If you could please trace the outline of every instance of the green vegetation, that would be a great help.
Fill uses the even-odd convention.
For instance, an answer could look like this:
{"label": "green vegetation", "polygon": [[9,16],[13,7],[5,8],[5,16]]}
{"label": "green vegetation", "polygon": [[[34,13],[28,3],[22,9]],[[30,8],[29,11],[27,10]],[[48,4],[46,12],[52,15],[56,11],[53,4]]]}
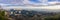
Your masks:
{"label": "green vegetation", "polygon": [[[60,20],[60,14],[58,12],[57,15],[52,16],[48,16],[44,17],[44,20]],[[5,16],[5,11],[1,11],[0,9],[0,20],[8,20]],[[36,19],[39,19],[40,20],[39,16],[38,18],[37,16]],[[35,18],[34,16],[34,20],[35,20]],[[28,19],[30,19],[29,17]],[[32,18],[31,17],[31,19],[32,19]]]}
{"label": "green vegetation", "polygon": [[0,9],[0,20],[6,20],[8,18],[5,18],[5,11],[1,11]]}
{"label": "green vegetation", "polygon": [[46,17],[45,20],[60,20],[60,15],[58,13],[58,15]]}

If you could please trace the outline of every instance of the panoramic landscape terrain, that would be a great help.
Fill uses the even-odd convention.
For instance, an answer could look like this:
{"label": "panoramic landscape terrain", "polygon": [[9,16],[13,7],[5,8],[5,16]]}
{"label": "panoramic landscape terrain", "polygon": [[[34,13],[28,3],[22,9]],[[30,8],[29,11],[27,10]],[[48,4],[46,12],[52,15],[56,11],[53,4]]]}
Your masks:
{"label": "panoramic landscape terrain", "polygon": [[60,0],[0,0],[0,20],[60,20]]}
{"label": "panoramic landscape terrain", "polygon": [[[9,7],[11,6],[7,7],[1,7],[0,9],[0,13],[2,17],[1,16],[1,20],[60,20],[60,6],[59,8],[60,5],[55,6],[57,5],[53,6],[49,6],[41,7],[22,7],[16,6],[18,7],[13,6]],[[58,7],[57,8],[57,6],[58,6]]]}

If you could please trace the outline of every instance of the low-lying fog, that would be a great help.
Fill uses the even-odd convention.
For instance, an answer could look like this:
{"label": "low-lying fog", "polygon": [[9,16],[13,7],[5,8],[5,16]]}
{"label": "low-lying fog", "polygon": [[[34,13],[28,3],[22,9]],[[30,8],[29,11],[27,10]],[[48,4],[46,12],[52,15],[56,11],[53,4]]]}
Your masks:
{"label": "low-lying fog", "polygon": [[43,11],[52,12],[60,12],[60,5],[56,5],[54,6],[50,6],[38,7],[34,7],[30,6],[26,7],[15,6],[7,7],[2,7],[2,9],[7,10],[12,9],[16,9],[20,10],[18,9],[22,10],[20,9],[29,10],[39,11]]}

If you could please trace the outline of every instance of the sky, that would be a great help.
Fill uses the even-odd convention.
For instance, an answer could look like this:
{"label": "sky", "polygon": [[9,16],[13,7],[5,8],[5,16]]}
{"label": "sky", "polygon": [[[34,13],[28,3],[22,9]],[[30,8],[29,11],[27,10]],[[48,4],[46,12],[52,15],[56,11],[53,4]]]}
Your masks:
{"label": "sky", "polygon": [[[38,5],[42,4],[43,6],[42,1],[42,0],[0,0],[0,4],[9,4],[13,5],[11,4],[18,5],[30,4]],[[53,2],[57,0],[55,0],[48,0],[48,2]],[[46,1],[44,4],[48,4]],[[60,2],[60,0],[57,1]],[[45,1],[47,0],[44,0]]]}
{"label": "sky", "polygon": [[[32,3],[33,4],[43,3],[41,2],[42,0],[29,0],[29,1],[28,0],[24,0],[24,1],[23,0],[0,0],[0,3],[1,5],[6,5],[7,4],[7,5],[12,5],[15,4],[16,5],[24,4],[25,3],[27,4],[27,3],[30,3],[31,4]],[[35,7],[35,8],[34,7],[28,6],[27,7],[29,7],[29,8],[25,8],[26,6],[25,7],[23,7],[24,9],[37,9],[38,8],[38,9],[51,9],[52,10],[60,9],[60,7],[59,7],[60,5],[57,7],[57,6],[46,6],[46,7],[39,7],[39,8],[38,7]],[[5,9],[10,9],[10,8],[18,8],[18,6],[15,7],[15,6],[13,7],[11,6],[11,7],[1,7]],[[54,4],[56,0],[52,1],[50,0],[47,1],[51,3]],[[19,9],[20,9],[20,7],[22,7],[22,6],[19,6]],[[45,2],[46,0],[44,0]],[[23,3],[21,1],[23,1]],[[60,0],[59,0],[60,3]],[[25,2],[25,1],[27,1]],[[32,2],[33,2],[33,3]]]}
{"label": "sky", "polygon": [[6,4],[13,3],[18,3],[22,1],[20,0],[0,0],[0,3],[8,3]]}
{"label": "sky", "polygon": [[22,6],[22,3],[23,5],[22,0],[0,0],[0,4],[2,5],[5,4],[3,5],[7,4],[5,5],[9,4],[13,5],[12,4],[16,5],[20,5],[21,4]]}

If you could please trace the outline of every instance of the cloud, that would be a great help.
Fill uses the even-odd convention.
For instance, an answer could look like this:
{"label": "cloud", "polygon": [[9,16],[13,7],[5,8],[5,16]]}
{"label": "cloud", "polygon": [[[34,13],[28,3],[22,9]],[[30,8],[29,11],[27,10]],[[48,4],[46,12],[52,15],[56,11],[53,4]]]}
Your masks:
{"label": "cloud", "polygon": [[14,4],[19,3],[23,0],[0,0],[0,3],[10,4]]}
{"label": "cloud", "polygon": [[[27,4],[36,5],[48,5],[48,3],[51,4],[55,4],[56,2],[56,0],[42,0],[44,1],[40,0],[29,0],[31,1],[27,0],[0,0],[0,3],[8,4],[12,4],[21,5]],[[37,2],[41,2],[41,3],[37,3]],[[43,1],[45,3],[42,3]],[[49,3],[49,1],[50,1],[50,2]],[[52,2],[51,3],[51,1],[52,1]]]}

